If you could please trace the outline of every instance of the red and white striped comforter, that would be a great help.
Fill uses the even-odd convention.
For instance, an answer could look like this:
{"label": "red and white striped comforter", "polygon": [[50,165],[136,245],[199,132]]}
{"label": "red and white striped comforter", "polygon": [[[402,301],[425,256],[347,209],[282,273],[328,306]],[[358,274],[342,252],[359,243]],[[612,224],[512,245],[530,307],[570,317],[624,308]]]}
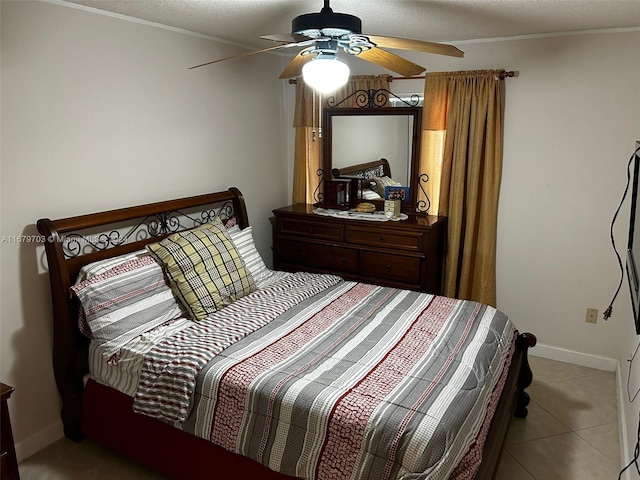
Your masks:
{"label": "red and white striped comforter", "polygon": [[136,411],[173,423],[190,432],[283,473],[307,479],[423,479],[472,478],[480,460],[479,453],[513,353],[515,328],[503,313],[485,305],[416,292],[343,281],[334,276],[299,273],[248,296],[162,342],[146,355],[134,401]]}

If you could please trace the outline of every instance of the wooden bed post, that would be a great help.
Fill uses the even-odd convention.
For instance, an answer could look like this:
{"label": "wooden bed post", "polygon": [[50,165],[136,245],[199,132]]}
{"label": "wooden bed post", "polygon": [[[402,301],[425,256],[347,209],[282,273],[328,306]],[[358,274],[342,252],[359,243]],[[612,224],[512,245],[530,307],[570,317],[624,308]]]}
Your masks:
{"label": "wooden bed post", "polygon": [[62,246],[62,240],[51,220],[47,219],[42,219],[37,222],[37,227],[40,233],[46,237],[45,246],[49,267],[54,319],[53,365],[56,382],[62,401],[61,415],[65,436],[75,442],[82,440],[83,436],[81,426],[82,414],[83,375],[86,371],[80,371],[78,351],[82,350],[82,340],[77,333],[76,317],[72,311],[72,304],[69,292],[70,283]]}
{"label": "wooden bed post", "polygon": [[528,360],[528,349],[534,347],[537,342],[535,335],[528,333],[523,333],[518,336],[516,342],[517,348],[522,350],[522,355],[520,371],[519,373],[517,387],[517,401],[516,405],[515,416],[519,418],[526,418],[528,412],[527,407],[530,402],[530,396],[524,390],[531,385],[533,378],[532,372]]}

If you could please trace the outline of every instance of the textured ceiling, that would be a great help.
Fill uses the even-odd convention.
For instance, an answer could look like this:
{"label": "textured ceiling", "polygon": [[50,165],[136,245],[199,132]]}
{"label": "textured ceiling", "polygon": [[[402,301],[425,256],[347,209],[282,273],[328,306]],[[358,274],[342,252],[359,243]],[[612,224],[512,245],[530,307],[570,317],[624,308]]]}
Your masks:
{"label": "textured ceiling", "polygon": [[[373,0],[332,0],[331,5],[334,12],[347,13],[361,17],[364,33],[440,42],[447,42],[585,30],[633,27],[640,27],[640,0]],[[65,0],[65,1],[186,30],[249,47],[263,48],[274,44],[260,39],[261,35],[291,32],[291,19],[302,14],[319,12],[323,5],[323,0]]]}

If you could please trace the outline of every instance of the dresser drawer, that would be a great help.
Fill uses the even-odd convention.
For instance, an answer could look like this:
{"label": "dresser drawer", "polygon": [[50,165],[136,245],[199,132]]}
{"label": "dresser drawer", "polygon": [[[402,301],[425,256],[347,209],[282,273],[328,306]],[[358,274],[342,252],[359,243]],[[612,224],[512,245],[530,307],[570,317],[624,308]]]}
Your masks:
{"label": "dresser drawer", "polygon": [[394,280],[405,283],[416,284],[420,282],[420,274],[421,258],[407,257],[399,255],[380,253],[376,252],[360,251],[359,270],[362,275],[378,277],[387,280]]}
{"label": "dresser drawer", "polygon": [[332,247],[331,252],[331,267],[332,271],[341,272],[358,273],[358,251],[354,249],[338,247]]}
{"label": "dresser drawer", "polygon": [[374,246],[384,248],[395,248],[410,251],[421,251],[421,241],[423,236],[421,232],[416,233],[391,231],[382,229],[368,228],[362,228],[347,226],[346,235],[347,242],[362,245]]}
{"label": "dresser drawer", "polygon": [[436,293],[440,293],[442,272],[441,261],[444,244],[444,229],[447,218],[412,214],[404,221],[375,222],[324,216],[314,214],[315,205],[299,203],[274,210],[273,251],[273,264],[276,269],[291,271],[306,271],[339,275],[344,279],[394,287]]}
{"label": "dresser drawer", "polygon": [[304,266],[327,269],[331,268],[331,246],[299,241],[295,241],[280,239],[277,246],[280,262],[293,265]]}
{"label": "dresser drawer", "polygon": [[328,240],[343,241],[343,226],[321,221],[308,221],[289,218],[280,218],[278,224],[278,233],[285,235],[305,236],[310,238]]}

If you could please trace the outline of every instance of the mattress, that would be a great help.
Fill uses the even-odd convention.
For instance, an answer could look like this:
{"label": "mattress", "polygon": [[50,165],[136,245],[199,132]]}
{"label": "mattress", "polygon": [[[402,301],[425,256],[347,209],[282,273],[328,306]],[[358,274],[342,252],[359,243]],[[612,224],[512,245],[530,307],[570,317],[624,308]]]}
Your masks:
{"label": "mattress", "polygon": [[100,381],[134,397],[134,411],[159,419],[288,475],[313,479],[365,478],[370,479],[425,479],[472,478],[480,461],[479,454],[513,351],[516,329],[504,314],[486,305],[416,292],[345,281],[333,276],[299,273],[285,277],[197,323],[182,319],[168,323],[129,344],[105,366],[105,360],[92,348],[92,374]]}

